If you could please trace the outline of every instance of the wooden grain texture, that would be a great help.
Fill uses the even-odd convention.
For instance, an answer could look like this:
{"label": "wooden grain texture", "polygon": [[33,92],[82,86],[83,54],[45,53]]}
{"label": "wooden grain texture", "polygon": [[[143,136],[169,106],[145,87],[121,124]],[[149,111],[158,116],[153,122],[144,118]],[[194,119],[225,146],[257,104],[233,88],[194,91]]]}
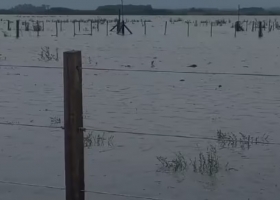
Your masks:
{"label": "wooden grain texture", "polygon": [[84,180],[84,149],[83,122],[82,83],[82,58],[80,51],[71,51],[69,52],[64,52],[64,110],[65,144],[65,173],[66,195],[66,200],[84,200],[85,197],[84,192],[85,185]]}

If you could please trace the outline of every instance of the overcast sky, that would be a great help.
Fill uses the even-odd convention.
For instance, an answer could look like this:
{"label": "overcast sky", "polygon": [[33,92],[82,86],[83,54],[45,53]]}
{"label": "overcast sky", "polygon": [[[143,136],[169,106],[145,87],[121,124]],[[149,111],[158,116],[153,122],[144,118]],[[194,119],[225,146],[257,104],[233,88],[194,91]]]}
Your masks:
{"label": "overcast sky", "polygon": [[[257,7],[263,7],[267,8],[272,7],[280,7],[280,0],[124,0],[124,4],[150,4],[154,7],[161,8],[179,8],[200,7],[204,7],[231,8],[235,8],[239,4],[244,7],[252,6]],[[108,4],[118,4],[121,0],[0,0],[0,8],[9,8],[18,4],[29,3],[36,5],[46,4],[54,7],[56,6],[72,8],[83,9],[94,9],[98,6]]]}

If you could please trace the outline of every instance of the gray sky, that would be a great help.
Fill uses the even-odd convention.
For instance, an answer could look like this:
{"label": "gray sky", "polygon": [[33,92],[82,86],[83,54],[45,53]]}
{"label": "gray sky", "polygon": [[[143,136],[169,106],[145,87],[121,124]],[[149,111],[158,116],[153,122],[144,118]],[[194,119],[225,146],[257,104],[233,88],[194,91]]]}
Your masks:
{"label": "gray sky", "polygon": [[[150,4],[154,7],[161,8],[181,8],[200,7],[204,7],[231,8],[235,8],[239,4],[244,7],[252,6],[257,7],[266,7],[264,8],[273,7],[280,7],[280,0],[124,0],[124,4]],[[47,5],[64,7],[82,9],[95,9],[98,5],[113,4],[118,4],[121,0],[0,0],[0,8],[9,8],[13,6],[18,4],[29,3],[36,5],[47,4]]]}

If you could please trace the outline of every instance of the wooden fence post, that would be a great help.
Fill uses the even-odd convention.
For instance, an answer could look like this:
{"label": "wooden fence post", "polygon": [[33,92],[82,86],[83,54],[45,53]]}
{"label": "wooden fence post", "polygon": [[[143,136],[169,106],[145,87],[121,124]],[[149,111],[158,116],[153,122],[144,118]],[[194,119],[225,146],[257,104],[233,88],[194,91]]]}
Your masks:
{"label": "wooden fence post", "polygon": [[7,28],[9,32],[11,29],[10,24],[10,20],[7,20]]}
{"label": "wooden fence post", "polygon": [[79,21],[78,23],[79,33],[81,30],[81,21]]}
{"label": "wooden fence post", "polygon": [[82,60],[81,51],[71,51],[67,52],[64,52],[64,95],[64,123],[65,133],[64,137],[65,141],[65,173],[66,195],[66,200],[84,200],[85,196],[84,167],[84,155],[83,112],[82,89]]}
{"label": "wooden fence post", "polygon": [[165,23],[165,28],[164,35],[166,35],[167,29],[167,20]]}
{"label": "wooden fence post", "polygon": [[19,38],[19,31],[20,21],[18,19],[16,22],[16,38]]}
{"label": "wooden fence post", "polygon": [[76,23],[77,22],[73,21],[74,33],[74,38],[76,35],[76,30],[75,25],[76,27]]}
{"label": "wooden fence post", "polygon": [[236,39],[237,35],[237,29],[239,29],[239,21],[236,21],[235,23],[234,30],[235,28],[234,36]]}
{"label": "wooden fence post", "polygon": [[144,21],[144,33],[146,36],[147,31],[146,33],[146,21]]}
{"label": "wooden fence post", "polygon": [[211,32],[210,30],[211,34],[210,32],[211,38],[213,35],[213,22],[211,22]]}
{"label": "wooden fence post", "polygon": [[263,31],[262,28],[263,30],[263,25],[261,21],[259,21],[259,28],[258,37],[261,38],[263,37]]}
{"label": "wooden fence post", "polygon": [[187,30],[187,35],[189,38],[190,29],[189,25],[190,27],[190,22],[188,20],[187,25],[188,23],[187,27],[188,25]]}
{"label": "wooden fence post", "polygon": [[108,37],[108,27],[109,23],[107,19],[106,26],[106,34]]}
{"label": "wooden fence post", "polygon": [[62,19],[60,22],[60,32],[64,31],[63,30]]}
{"label": "wooden fence post", "polygon": [[56,21],[56,37],[58,37],[58,21]]}
{"label": "wooden fence post", "polygon": [[91,19],[90,24],[91,32],[90,34],[92,37],[93,33],[93,21]]}
{"label": "wooden fence post", "polygon": [[40,33],[40,25],[38,20],[37,22],[37,37],[39,37]]}

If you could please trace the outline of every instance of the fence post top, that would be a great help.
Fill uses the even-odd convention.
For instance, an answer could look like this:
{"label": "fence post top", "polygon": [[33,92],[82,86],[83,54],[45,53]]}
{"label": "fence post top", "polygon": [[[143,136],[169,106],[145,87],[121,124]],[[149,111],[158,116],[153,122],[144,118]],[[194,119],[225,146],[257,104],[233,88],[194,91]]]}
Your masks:
{"label": "fence post top", "polygon": [[72,54],[81,53],[81,51],[79,50],[71,50],[69,51],[65,51],[64,54]]}

